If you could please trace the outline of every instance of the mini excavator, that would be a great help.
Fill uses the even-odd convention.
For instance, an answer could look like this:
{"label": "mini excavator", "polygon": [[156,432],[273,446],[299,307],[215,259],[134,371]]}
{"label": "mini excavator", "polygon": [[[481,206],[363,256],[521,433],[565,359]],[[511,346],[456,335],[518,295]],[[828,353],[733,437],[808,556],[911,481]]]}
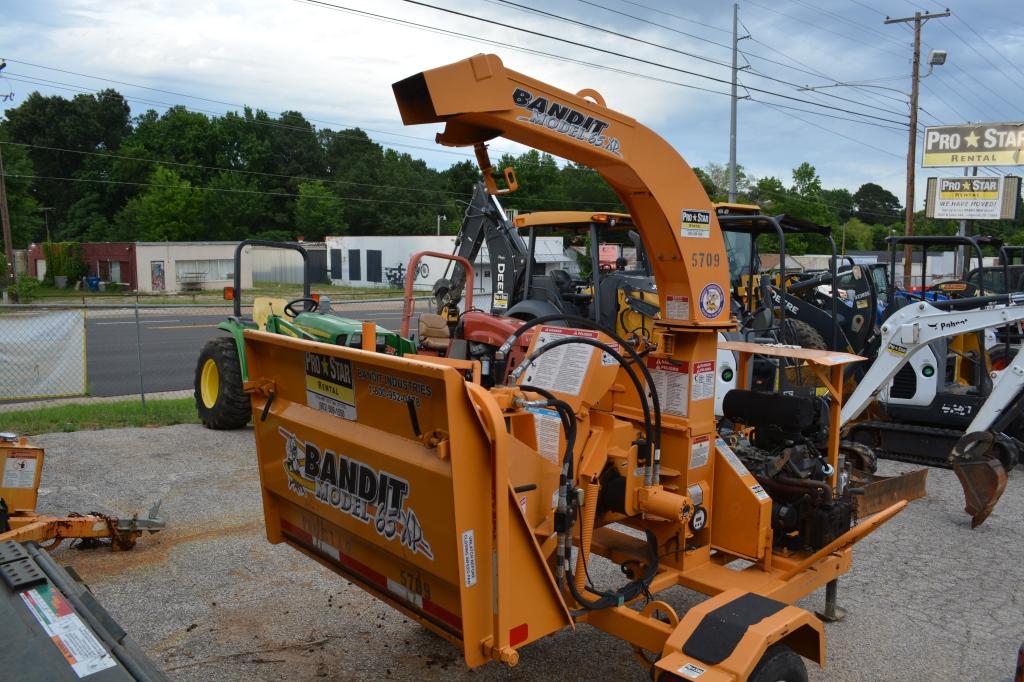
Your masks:
{"label": "mini excavator", "polygon": [[[567,92],[506,68],[497,56],[482,54],[397,81],[392,87],[405,125],[444,123],[439,144],[473,147],[492,195],[514,186],[514,174],[492,169],[485,144],[500,136],[594,168],[616,192],[636,225],[657,284],[659,314],[650,337],[627,340],[592,320],[559,313],[557,321],[541,316],[518,326],[498,348],[493,386],[481,385],[479,361],[426,354],[391,355],[244,329],[243,333],[267,535],[338,573],[459,647],[470,668],[494,661],[515,666],[532,642],[584,622],[624,641],[657,681],[806,681],[805,659],[825,665],[823,621],[793,603],[825,587],[825,617],[837,617],[837,579],[852,566],[852,546],[906,506],[901,500],[867,518],[857,518],[855,490],[838,452],[843,367],[862,358],[848,353],[729,342],[742,368],[759,353],[799,360],[820,377],[832,395],[830,403],[788,395],[785,404],[741,384],[724,407],[743,434],[729,443],[718,436],[713,408],[718,334],[735,327],[730,315],[728,262],[715,210],[693,171],[668,143],[634,119],[609,108],[597,91]],[[685,611],[668,591],[678,585],[708,598]],[[527,357],[510,369],[507,354],[531,331]],[[619,585],[603,585],[597,562],[621,568]],[[783,418],[773,425],[758,408],[768,401]]]}

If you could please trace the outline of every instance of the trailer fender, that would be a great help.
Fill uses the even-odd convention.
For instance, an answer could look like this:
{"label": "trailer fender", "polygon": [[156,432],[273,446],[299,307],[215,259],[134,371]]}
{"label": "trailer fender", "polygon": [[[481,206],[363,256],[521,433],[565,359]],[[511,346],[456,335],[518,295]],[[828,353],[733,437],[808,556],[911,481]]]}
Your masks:
{"label": "trailer fender", "polygon": [[746,680],[772,644],[784,644],[803,657],[824,666],[825,660],[825,638],[823,623],[812,614],[800,608],[756,594],[731,588],[689,610],[667,640],[661,658],[655,665],[655,680],[663,681],[698,679],[702,682]]}

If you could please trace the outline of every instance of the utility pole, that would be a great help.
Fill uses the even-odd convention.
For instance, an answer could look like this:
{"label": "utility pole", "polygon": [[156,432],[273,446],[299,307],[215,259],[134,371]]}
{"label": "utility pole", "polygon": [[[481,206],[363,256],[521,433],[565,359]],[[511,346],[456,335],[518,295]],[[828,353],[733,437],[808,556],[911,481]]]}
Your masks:
{"label": "utility pole", "polygon": [[[914,16],[896,19],[886,18],[883,24],[914,23],[914,32],[912,74],[912,85],[910,101],[910,116],[908,142],[906,198],[905,235],[909,236],[913,234],[914,220],[914,202],[918,113],[918,105],[920,70],[921,28],[929,19],[949,17],[950,11],[935,14],[916,12]],[[904,251],[904,286],[909,288],[911,284],[912,270],[912,246],[906,245]]]}
{"label": "utility pole", "polygon": [[7,272],[3,273],[8,284],[13,283],[14,279],[14,257],[6,188],[6,178],[3,165],[2,150],[2,145],[0,145],[0,221],[2,221],[2,228],[5,247],[5,254],[7,262]]}
{"label": "utility pole", "polygon": [[751,35],[739,36],[738,29],[739,22],[738,17],[738,3],[734,3],[733,10],[733,26],[731,100],[729,178],[728,199],[730,203],[735,203],[737,199],[737,171],[736,154],[737,132],[738,72],[740,68],[738,64],[738,47],[739,41],[750,37]]}

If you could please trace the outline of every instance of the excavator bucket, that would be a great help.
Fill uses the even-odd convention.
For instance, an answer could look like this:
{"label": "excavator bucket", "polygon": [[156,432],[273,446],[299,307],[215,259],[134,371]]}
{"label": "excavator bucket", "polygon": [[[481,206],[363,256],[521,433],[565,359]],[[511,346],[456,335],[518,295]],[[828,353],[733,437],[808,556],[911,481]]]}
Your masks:
{"label": "excavator bucket", "polygon": [[970,433],[961,438],[952,452],[953,468],[963,488],[965,499],[965,512],[971,516],[971,527],[975,528],[987,518],[1004,492],[1007,482],[1007,473],[1000,460],[999,454],[1003,446],[996,433],[985,431]]}

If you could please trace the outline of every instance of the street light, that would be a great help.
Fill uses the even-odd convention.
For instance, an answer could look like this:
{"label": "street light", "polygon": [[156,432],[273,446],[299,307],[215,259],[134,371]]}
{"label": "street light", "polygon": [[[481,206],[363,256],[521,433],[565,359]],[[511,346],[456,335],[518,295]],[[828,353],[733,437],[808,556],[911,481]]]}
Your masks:
{"label": "street light", "polygon": [[441,236],[440,226],[442,221],[447,221],[447,216],[444,214],[437,214],[437,236]]}

